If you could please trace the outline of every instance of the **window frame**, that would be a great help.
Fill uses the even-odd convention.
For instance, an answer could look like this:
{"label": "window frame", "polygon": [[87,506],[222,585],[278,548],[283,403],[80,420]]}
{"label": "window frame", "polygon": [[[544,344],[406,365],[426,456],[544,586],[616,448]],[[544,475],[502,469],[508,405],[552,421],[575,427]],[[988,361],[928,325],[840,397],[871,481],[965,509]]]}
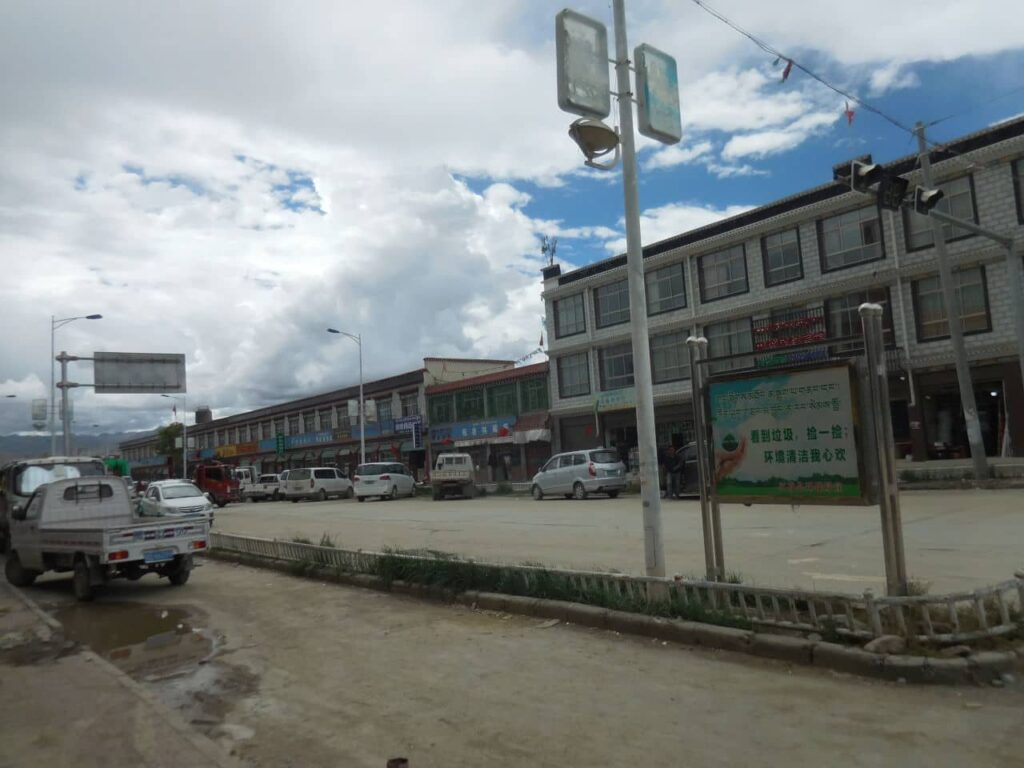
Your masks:
{"label": "window frame", "polygon": [[[916,214],[908,208],[904,208],[902,212],[902,219],[904,234],[904,244],[907,254],[934,248],[934,239],[928,244],[912,246],[910,241],[911,233],[910,222]],[[967,178],[971,197],[972,217],[971,222],[977,224],[979,218],[973,173],[968,174],[948,179],[938,185],[940,189],[945,185]],[[976,236],[973,232],[955,227],[955,225],[940,222],[944,230],[948,226],[952,232],[958,230],[962,233],[953,236],[947,235],[944,240],[948,243],[955,242]],[[925,216],[926,222],[929,217]]]}
{"label": "window frame", "polygon": [[1010,162],[1011,181],[1014,191],[1015,205],[1018,224],[1024,224],[1024,156],[1015,159]]}
{"label": "window frame", "polygon": [[[692,373],[689,361],[689,353],[685,341],[687,337],[687,333],[685,329],[678,329],[652,335],[649,340],[651,364],[651,376],[652,384],[656,385],[688,380],[692,378]],[[655,362],[655,342],[659,339],[676,336],[682,337],[683,356],[685,373],[677,377],[665,378],[659,379]]]}
{"label": "window frame", "polygon": [[[943,335],[922,337],[922,324],[919,309],[919,285],[922,281],[936,278],[940,280],[939,292],[941,296],[941,277],[936,273],[913,280],[911,285],[915,330],[915,340],[919,344],[948,340],[951,336],[949,328],[949,316],[943,302],[947,332]],[[969,336],[992,332],[992,321],[990,299],[987,284],[987,274],[984,263],[954,270],[952,274],[956,275],[977,269],[980,273],[985,312],[986,326],[980,329],[968,330],[962,330],[963,336]],[[961,324],[963,321],[963,305],[961,300]],[[956,285],[953,289],[959,291],[960,286]]]}
{"label": "window frame", "polygon": [[[475,387],[464,390],[461,390],[455,393],[455,411],[460,421],[472,420],[485,418],[486,414],[486,395],[483,387]],[[477,397],[479,397],[479,409],[470,413],[464,412],[468,410],[467,403],[475,403]]]}
{"label": "window frame", "polygon": [[[492,385],[487,387],[486,391],[487,417],[508,416],[517,416],[519,412],[518,395],[516,381]],[[504,411],[499,409],[499,400],[507,400],[510,396],[511,410]]]}
{"label": "window frame", "polygon": [[[583,350],[583,351],[570,353],[562,355],[556,358],[556,374],[559,396],[560,399],[565,399],[590,395],[593,387],[589,365],[589,350]],[[563,380],[563,364],[566,360],[582,357],[583,361],[582,369],[585,373],[585,391],[575,392],[566,395],[565,388],[565,384]]]}
{"label": "window frame", "polygon": [[[446,393],[428,396],[427,409],[429,419],[432,424],[442,424],[453,423],[455,420],[455,399],[453,393]],[[446,413],[439,413],[438,408],[441,407]]]}
{"label": "window frame", "polygon": [[[555,339],[567,338],[585,333],[587,329],[586,314],[586,307],[585,292],[581,292],[560,298],[553,301],[554,323]],[[581,327],[577,330],[566,333],[561,333],[560,320],[561,316],[560,309],[560,303],[571,300],[578,300],[581,319]]]}
{"label": "window frame", "polygon": [[[823,309],[825,317],[826,337],[831,338],[836,335],[833,321],[832,302],[839,300],[844,300],[850,295],[864,292],[865,296],[864,301],[880,304],[883,308],[883,315],[882,320],[884,349],[897,349],[896,331],[893,320],[892,289],[890,284],[879,286],[872,286],[827,297],[823,300]],[[858,341],[849,341],[830,346],[830,350],[848,351],[855,348],[849,345],[858,345]],[[874,291],[885,291],[885,300],[872,300],[870,294]]]}
{"label": "window frame", "polygon": [[[644,276],[647,307],[647,316],[650,317],[687,308],[688,297],[687,292],[685,262],[681,261],[659,267],[646,271]],[[662,309],[652,310],[651,303],[651,295],[649,279],[656,274],[673,269],[678,269],[682,284],[682,289],[680,294],[682,301],[680,305]]]}
{"label": "window frame", "polygon": [[[709,373],[715,374],[750,368],[754,366],[755,351],[753,337],[753,316],[745,316],[747,317],[729,318],[706,324],[701,329],[704,336],[708,341],[707,356],[709,360],[708,367]],[[727,353],[726,357],[737,356],[732,359],[715,363],[711,355],[711,344],[714,338],[708,334],[709,329],[718,325],[737,323],[745,321],[747,325],[747,335],[749,339],[751,348],[749,352],[745,350]],[[743,358],[739,355],[749,355],[750,365],[741,365]],[[728,336],[735,336],[735,332],[730,332]]]}
{"label": "window frame", "polygon": [[[633,356],[632,344],[631,339],[604,346],[598,349],[598,367],[600,391],[604,392],[625,389],[635,386],[635,363]],[[618,374],[613,378],[620,379],[630,378],[630,383],[617,386],[609,386],[605,368],[606,356],[611,350],[615,350],[615,357],[624,359],[628,356],[629,373]]]}
{"label": "window frame", "polygon": [[[623,324],[629,322],[631,317],[630,312],[629,292],[628,285],[628,277],[623,279],[597,286],[593,290],[593,296],[595,319],[595,327],[601,329]],[[599,294],[603,290],[607,290],[621,285],[625,295],[625,308],[624,312],[625,316],[623,319],[603,323],[601,320],[601,302]],[[618,312],[621,313],[623,310],[619,308]]]}
{"label": "window frame", "polygon": [[[698,256],[698,273],[699,291],[701,304],[707,304],[745,294],[750,292],[749,270],[746,251],[746,243],[742,242],[727,247],[714,252]],[[705,260],[725,255],[739,248],[743,264],[744,284],[745,289],[708,299],[706,293]]]}
{"label": "window frame", "polygon": [[[804,270],[802,248],[802,242],[799,224],[795,226],[769,233],[760,239],[763,277],[764,284],[766,288],[779,286],[804,279]],[[793,230],[796,234],[797,262],[800,271],[798,276],[775,282],[769,282],[769,276],[770,272],[766,242],[769,237],[780,236]]]}
{"label": "window frame", "polygon": [[550,407],[549,384],[547,377],[526,378],[519,382],[519,394],[522,404],[524,413],[528,412],[548,410]]}
{"label": "window frame", "polygon": [[[853,268],[885,259],[887,255],[885,240],[885,229],[880,207],[877,203],[873,205],[862,206],[853,208],[817,219],[816,223],[819,263],[822,275],[847,269]],[[824,225],[826,221],[838,218],[854,212],[858,212],[873,209],[879,230],[879,256],[839,266],[829,267],[827,263],[828,255],[825,249],[825,238]],[[864,247],[863,243],[860,247]]]}

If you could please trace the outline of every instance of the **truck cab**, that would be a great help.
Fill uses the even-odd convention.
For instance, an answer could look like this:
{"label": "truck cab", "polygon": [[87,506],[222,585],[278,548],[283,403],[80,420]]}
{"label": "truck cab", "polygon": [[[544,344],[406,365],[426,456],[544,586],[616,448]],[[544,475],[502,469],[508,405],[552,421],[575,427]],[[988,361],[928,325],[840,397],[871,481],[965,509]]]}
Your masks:
{"label": "truck cab", "polygon": [[219,507],[224,507],[227,503],[240,501],[239,482],[234,476],[234,470],[230,465],[219,463],[207,463],[196,465],[193,470],[192,480],[204,493],[209,493],[215,504]]}
{"label": "truck cab", "polygon": [[477,488],[475,482],[475,468],[472,455],[465,453],[446,453],[438,456],[436,461],[435,468],[431,475],[432,496],[435,501],[440,500],[449,495],[461,495],[467,498],[474,498],[477,494]]}

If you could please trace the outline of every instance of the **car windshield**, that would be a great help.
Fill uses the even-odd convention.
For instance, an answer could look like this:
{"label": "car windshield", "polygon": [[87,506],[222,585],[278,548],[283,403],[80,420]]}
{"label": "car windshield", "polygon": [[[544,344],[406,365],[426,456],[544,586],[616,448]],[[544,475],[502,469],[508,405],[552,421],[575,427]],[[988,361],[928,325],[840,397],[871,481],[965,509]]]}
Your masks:
{"label": "car windshield", "polygon": [[357,466],[356,475],[379,475],[387,471],[387,465],[381,464],[366,464]]}
{"label": "car windshield", "polygon": [[22,496],[29,496],[40,486],[53,481],[63,479],[71,479],[86,476],[97,476],[105,474],[105,468],[101,461],[91,461],[87,462],[71,462],[49,465],[28,465],[17,476],[15,483],[15,493]]}
{"label": "car windshield", "polygon": [[183,485],[171,485],[165,486],[162,490],[163,499],[167,500],[194,497],[200,497],[204,494],[195,485]]}
{"label": "car windshield", "polygon": [[618,463],[619,459],[615,451],[609,450],[598,450],[590,452],[590,460],[595,463],[607,464]]}

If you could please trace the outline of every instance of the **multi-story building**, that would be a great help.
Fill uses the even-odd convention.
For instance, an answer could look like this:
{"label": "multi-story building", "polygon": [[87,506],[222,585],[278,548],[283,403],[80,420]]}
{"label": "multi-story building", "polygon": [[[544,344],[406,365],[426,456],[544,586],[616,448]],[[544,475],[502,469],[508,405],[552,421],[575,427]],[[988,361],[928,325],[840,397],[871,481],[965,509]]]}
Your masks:
{"label": "multi-story building", "polygon": [[[692,334],[708,337],[710,358],[733,356],[712,366],[712,372],[754,366],[774,335],[799,333],[801,328],[820,329],[830,338],[860,335],[859,305],[867,300],[882,304],[890,373],[893,425],[899,455],[918,459],[966,456],[968,448],[929,218],[915,213],[881,210],[874,200],[837,183],[829,183],[643,248],[658,445],[688,441],[693,434],[689,361],[685,339]],[[637,445],[625,256],[616,256],[563,274],[557,264],[543,270],[550,363],[551,410],[556,451],[602,444],[623,449]],[[989,455],[1024,455],[1024,400],[1013,319],[1013,302],[1024,301],[1014,273],[1008,272],[1004,250],[986,238],[947,226],[948,250],[960,301],[967,349],[985,446]],[[1024,236],[1024,119],[1014,119],[951,142],[932,154],[934,178],[945,193],[940,209],[1006,235]],[[908,156],[885,165],[888,171],[921,184],[916,157]]]}
{"label": "multi-story building", "polygon": [[[218,459],[236,465],[254,466],[260,472],[278,472],[291,467],[326,465],[354,469],[360,458],[361,429],[358,420],[359,384],[214,420],[208,409],[197,409],[197,425],[188,427],[189,462]],[[364,383],[363,394],[367,417],[365,426],[366,460],[400,460],[417,470],[426,465],[426,387],[436,384],[457,383],[480,373],[514,365],[513,361],[442,358],[425,358],[423,368]],[[121,443],[122,456],[130,462],[135,477],[157,477],[180,471],[180,461],[156,454],[156,436],[150,435]]]}
{"label": "multi-story building", "polygon": [[549,419],[548,362],[514,368],[510,365],[483,375],[449,383],[435,384],[426,388],[431,451],[433,455],[452,450],[470,453],[478,470],[477,480],[522,481],[530,479],[551,454]]}

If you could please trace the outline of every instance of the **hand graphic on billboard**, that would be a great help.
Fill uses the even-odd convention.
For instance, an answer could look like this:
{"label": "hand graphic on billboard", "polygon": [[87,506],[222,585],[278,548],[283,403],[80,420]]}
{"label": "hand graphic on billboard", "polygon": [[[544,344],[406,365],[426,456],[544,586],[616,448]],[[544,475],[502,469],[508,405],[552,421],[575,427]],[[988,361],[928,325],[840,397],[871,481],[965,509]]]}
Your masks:
{"label": "hand graphic on billboard", "polygon": [[715,479],[716,483],[734,472],[742,462],[746,455],[747,443],[747,439],[745,435],[734,450],[717,450],[715,453]]}

